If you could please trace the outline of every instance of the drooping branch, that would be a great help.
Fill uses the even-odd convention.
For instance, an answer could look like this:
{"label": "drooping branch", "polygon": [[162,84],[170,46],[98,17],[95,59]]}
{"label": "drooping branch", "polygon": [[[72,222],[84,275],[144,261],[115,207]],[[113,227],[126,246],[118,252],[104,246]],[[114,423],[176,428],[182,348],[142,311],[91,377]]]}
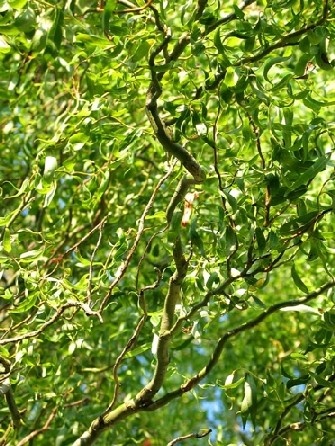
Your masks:
{"label": "drooping branch", "polygon": [[[163,363],[156,367],[157,377],[154,377],[148,388],[144,388],[138,395],[137,400],[131,400],[122,404],[114,410],[94,420],[89,429],[75,442],[73,446],[87,446],[92,444],[104,430],[137,412],[142,411],[154,411],[164,406],[185,393],[190,391],[206,377],[210,373],[217,363],[227,342],[241,333],[250,330],[258,325],[271,315],[286,307],[291,307],[307,303],[324,293],[331,288],[335,286],[335,280],[328,282],[314,291],[301,298],[278,303],[271,306],[253,319],[225,333],[219,340],[206,366],[175,390],[166,394],[162,397],[156,400],[150,400],[153,396],[153,390],[156,390],[160,381],[159,373],[165,366]],[[161,326],[161,335],[163,340],[160,347],[162,350],[162,356],[165,357],[166,352],[164,343],[167,340],[163,338],[172,334],[168,330],[167,334],[162,332],[162,327],[171,324],[171,315],[167,314],[165,319]],[[170,288],[165,302],[165,306],[170,312],[170,306],[173,301],[173,296],[169,296]],[[181,257],[177,257],[180,261],[179,266],[181,274],[187,266],[183,266],[183,262]],[[176,246],[176,255],[178,256],[179,248],[180,247]],[[176,273],[178,276],[178,267],[176,262],[177,269]]]}
{"label": "drooping branch", "polygon": [[[275,426],[272,430],[267,436],[265,440],[265,446],[271,446],[275,441],[278,438],[284,433],[290,430],[297,430],[296,427],[300,425],[299,431],[300,430],[306,427],[306,424],[294,423],[290,423],[284,426],[283,425],[283,421],[288,414],[290,413],[291,409],[295,407],[300,403],[308,398],[311,392],[316,392],[322,389],[324,389],[324,385],[317,384],[306,390],[302,394],[297,394],[293,401],[292,401],[285,407],[280,416]],[[329,382],[329,388],[326,390],[330,390],[335,379],[335,374],[332,374],[325,380]],[[319,414],[315,413],[314,417],[313,422],[320,421],[320,420],[324,414],[323,412],[319,412]],[[326,393],[324,391],[317,400],[319,402],[325,397]],[[332,412],[333,409],[329,409],[326,413]]]}

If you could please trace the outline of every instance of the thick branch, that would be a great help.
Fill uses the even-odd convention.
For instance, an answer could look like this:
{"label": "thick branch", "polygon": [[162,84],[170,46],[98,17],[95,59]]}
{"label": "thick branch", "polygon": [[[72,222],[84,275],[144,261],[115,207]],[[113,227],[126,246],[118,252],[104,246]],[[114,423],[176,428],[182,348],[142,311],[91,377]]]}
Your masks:
{"label": "thick branch", "polygon": [[152,404],[152,400],[154,396],[160,389],[164,380],[169,361],[169,354],[168,350],[170,341],[172,336],[171,329],[173,322],[175,306],[177,302],[180,298],[180,294],[182,282],[187,272],[188,263],[183,254],[181,239],[178,237],[175,243],[173,254],[176,267],[175,272],[170,280],[169,287],[165,300],[160,330],[157,351],[157,362],[155,371],[152,379],[134,399],[122,404],[112,411],[107,411],[97,419],[93,421],[89,429],[75,442],[73,446],[85,446],[92,445],[105,429],[109,428],[118,422],[129,417],[134,413],[143,410]]}
{"label": "thick branch", "polygon": [[172,336],[171,329],[173,325],[175,306],[180,300],[181,285],[187,273],[188,263],[184,257],[182,249],[182,245],[180,237],[177,237],[174,248],[173,254],[176,267],[176,271],[170,279],[168,292],[165,299],[157,349],[157,362],[154,374],[152,379],[136,397],[136,401],[138,401],[141,406],[145,406],[152,401],[155,394],[159,391],[163,384],[166,372],[169,362],[169,346]]}
{"label": "thick branch", "polygon": [[[204,170],[191,154],[180,144],[175,142],[170,135],[164,123],[159,114],[157,103],[158,98],[161,96],[162,92],[160,81],[164,73],[157,74],[156,69],[155,60],[156,56],[165,50],[171,38],[171,33],[167,30],[162,43],[153,51],[149,59],[149,63],[151,74],[151,82],[147,92],[146,107],[147,115],[154,131],[156,137],[168,155],[173,156],[179,160],[187,171],[192,175],[194,183],[200,183],[204,181],[206,177],[206,174]],[[180,55],[189,41],[188,35],[183,39],[182,39],[176,44],[172,53],[169,57],[169,60],[176,60]]]}
{"label": "thick branch", "polygon": [[4,394],[11,415],[14,428],[18,428],[20,424],[21,416],[16,404],[12,390],[10,382],[11,364],[6,358],[0,357],[0,364],[3,366],[5,378],[0,385],[0,393]]}

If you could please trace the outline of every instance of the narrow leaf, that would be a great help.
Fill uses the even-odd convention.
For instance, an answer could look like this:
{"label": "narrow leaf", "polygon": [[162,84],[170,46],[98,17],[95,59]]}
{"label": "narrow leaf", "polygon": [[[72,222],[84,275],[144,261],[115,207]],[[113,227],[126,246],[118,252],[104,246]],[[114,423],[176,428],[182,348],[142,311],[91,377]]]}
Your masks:
{"label": "narrow leaf", "polygon": [[293,264],[291,268],[291,276],[295,284],[302,292],[307,293],[308,293],[308,289],[306,285],[304,283],[299,276],[294,264]]}

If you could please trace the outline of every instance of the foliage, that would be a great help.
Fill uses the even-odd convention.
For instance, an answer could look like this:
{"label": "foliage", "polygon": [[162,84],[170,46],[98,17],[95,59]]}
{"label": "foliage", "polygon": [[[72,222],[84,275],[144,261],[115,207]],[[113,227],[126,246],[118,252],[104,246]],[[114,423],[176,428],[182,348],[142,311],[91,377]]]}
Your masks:
{"label": "foliage", "polygon": [[152,1],[135,4],[125,0],[89,1],[8,0],[0,5],[0,98],[1,145],[0,186],[2,205],[0,211],[1,242],[0,339],[1,445],[47,444],[64,445],[114,444],[169,445],[184,441],[193,444],[331,445],[334,428],[334,285],[334,124],[331,111],[335,103],[333,72],[335,28],[331,1],[248,0],[238,5],[233,1]]}

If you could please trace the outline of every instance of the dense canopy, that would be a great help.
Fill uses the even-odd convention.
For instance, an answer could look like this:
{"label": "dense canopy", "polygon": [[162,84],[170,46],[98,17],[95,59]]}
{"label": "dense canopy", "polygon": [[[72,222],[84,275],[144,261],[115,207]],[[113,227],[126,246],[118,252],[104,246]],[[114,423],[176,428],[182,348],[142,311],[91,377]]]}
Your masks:
{"label": "dense canopy", "polygon": [[334,441],[335,415],[334,381],[335,277],[334,202],[335,16],[331,0],[245,0],[244,4],[229,0],[144,1],[114,0],[7,0],[0,4],[0,199],[0,445],[127,445],[158,446],[179,444],[246,445],[330,445]]}

